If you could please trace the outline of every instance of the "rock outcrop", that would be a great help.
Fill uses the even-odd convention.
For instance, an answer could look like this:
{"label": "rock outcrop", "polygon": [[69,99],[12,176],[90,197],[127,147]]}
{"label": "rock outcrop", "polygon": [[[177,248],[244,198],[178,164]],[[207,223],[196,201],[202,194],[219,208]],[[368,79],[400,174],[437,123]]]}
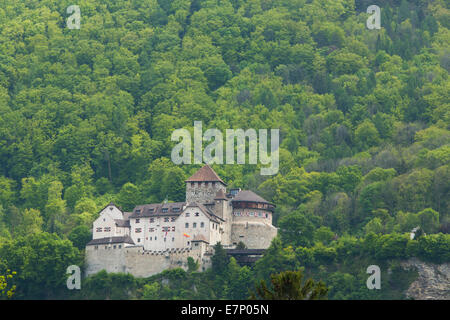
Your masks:
{"label": "rock outcrop", "polygon": [[417,300],[450,300],[450,263],[437,264],[427,263],[414,258],[413,258],[401,263],[402,267],[408,270],[415,269],[418,273],[418,277],[405,292],[407,298]]}

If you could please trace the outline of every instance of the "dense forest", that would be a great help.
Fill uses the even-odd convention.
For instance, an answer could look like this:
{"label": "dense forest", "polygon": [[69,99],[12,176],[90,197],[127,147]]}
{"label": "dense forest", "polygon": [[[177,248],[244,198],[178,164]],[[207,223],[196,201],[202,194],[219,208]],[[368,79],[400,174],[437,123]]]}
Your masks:
{"label": "dense forest", "polygon": [[[66,23],[73,0],[0,0],[0,274],[9,282],[5,287],[16,286],[13,299],[41,298],[248,299],[256,281],[281,271],[304,268],[306,274],[327,283],[330,299],[403,298],[403,291],[416,275],[400,271],[398,262],[411,256],[435,263],[450,262],[450,78],[450,3],[444,0],[355,0],[80,0],[81,29],[69,29]],[[253,268],[241,266],[218,250],[212,270],[198,273],[192,260],[188,271],[174,269],[147,279],[135,279],[129,275],[100,273],[83,281],[83,289],[75,294],[65,288],[66,268],[73,263],[82,266],[84,245],[91,239],[91,226],[101,208],[111,201],[130,211],[136,204],[185,200],[185,181],[200,165],[174,165],[170,159],[172,147],[171,134],[176,128],[192,129],[194,121],[202,121],[204,128],[280,129],[280,171],[274,176],[260,176],[259,165],[213,165],[214,169],[229,186],[251,189],[276,205],[274,221],[280,232],[265,255]],[[385,290],[366,290],[366,266],[379,263],[385,277],[391,279]],[[366,28],[367,7],[374,4],[381,6],[381,30]],[[424,234],[410,241],[410,230],[419,226]],[[9,296],[1,288],[0,298]]]}

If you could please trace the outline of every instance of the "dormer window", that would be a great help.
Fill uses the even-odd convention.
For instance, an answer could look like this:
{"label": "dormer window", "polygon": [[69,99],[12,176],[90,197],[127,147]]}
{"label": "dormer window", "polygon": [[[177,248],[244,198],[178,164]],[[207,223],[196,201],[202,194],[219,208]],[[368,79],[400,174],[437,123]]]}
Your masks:
{"label": "dormer window", "polygon": [[168,208],[162,208],[162,212],[164,213],[168,212]]}
{"label": "dormer window", "polygon": [[135,213],[136,211],[136,214],[140,214],[141,212],[141,210],[140,209],[136,209]]}
{"label": "dormer window", "polygon": [[172,208],[172,211],[175,212],[179,212],[180,210],[180,208],[179,207],[176,207]]}

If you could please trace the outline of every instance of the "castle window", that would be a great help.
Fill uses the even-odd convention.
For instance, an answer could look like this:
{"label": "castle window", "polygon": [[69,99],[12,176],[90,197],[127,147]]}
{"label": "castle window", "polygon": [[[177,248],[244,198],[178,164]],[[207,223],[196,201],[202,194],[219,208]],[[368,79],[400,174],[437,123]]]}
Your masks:
{"label": "castle window", "polygon": [[157,238],[155,235],[155,240],[156,242]]}
{"label": "castle window", "polygon": [[196,228],[197,224],[198,223],[193,223],[193,228]]}
{"label": "castle window", "polygon": [[172,229],[172,231],[175,231],[175,226],[173,226]]}
{"label": "castle window", "polygon": [[196,211],[195,216],[198,217],[199,215],[198,211],[197,213]]}
{"label": "castle window", "polygon": [[176,218],[174,217],[172,217],[171,220],[171,222],[175,222]]}
{"label": "castle window", "polygon": [[137,233],[139,233],[143,230],[140,228],[136,228],[135,231]]}
{"label": "castle window", "polygon": [[258,214],[259,217],[262,217],[262,213],[260,211]]}
{"label": "castle window", "polygon": [[96,228],[96,232],[102,232],[102,228],[100,227],[98,228]]}
{"label": "castle window", "polygon": [[150,218],[150,223],[153,223],[154,222],[154,218]]}
{"label": "castle window", "polygon": [[116,245],[113,245],[113,249],[116,249]]}
{"label": "castle window", "polygon": [[152,213],[154,212],[154,208],[149,208],[149,212]]}
{"label": "castle window", "polygon": [[164,242],[166,242],[166,238],[164,238]]}
{"label": "castle window", "polygon": [[149,240],[152,241],[152,237],[151,236]]}
{"label": "castle window", "polygon": [[169,222],[169,218],[167,216],[165,219],[164,217],[164,222]]}
{"label": "castle window", "polygon": [[185,223],[185,228],[189,228],[189,223]]}
{"label": "castle window", "polygon": [[265,217],[268,218],[268,214],[266,212]]}
{"label": "castle window", "polygon": [[154,232],[154,228],[149,228],[149,232]]}
{"label": "castle window", "polygon": [[105,227],[104,230],[104,232],[110,232],[111,231],[111,227]]}
{"label": "castle window", "polygon": [[121,245],[118,245],[118,248],[121,249]]}
{"label": "castle window", "polygon": [[202,221],[200,225],[202,229],[204,226],[204,222],[203,223]]}
{"label": "castle window", "polygon": [[140,237],[139,239],[138,237],[137,242],[140,243],[141,241]]}
{"label": "castle window", "polygon": [[136,219],[135,222],[136,223],[140,223],[140,219]]}
{"label": "castle window", "polygon": [[172,238],[172,242],[174,242],[175,238],[173,236]]}
{"label": "castle window", "polygon": [[191,216],[190,215],[189,211],[188,213],[187,211],[185,215],[187,216],[185,217],[187,217]]}

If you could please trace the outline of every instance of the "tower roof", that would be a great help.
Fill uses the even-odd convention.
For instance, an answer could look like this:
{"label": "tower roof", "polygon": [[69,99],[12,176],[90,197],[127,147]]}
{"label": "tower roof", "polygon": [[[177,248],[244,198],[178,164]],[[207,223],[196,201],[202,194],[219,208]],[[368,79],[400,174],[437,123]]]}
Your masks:
{"label": "tower roof", "polygon": [[252,191],[248,190],[242,190],[236,195],[232,201],[235,202],[243,201],[244,202],[249,202],[264,203],[271,204],[263,198],[258,195]]}
{"label": "tower roof", "polygon": [[187,178],[186,182],[219,182],[225,185],[227,184],[217,175],[217,174],[209,165],[205,165],[195,173],[188,179]]}

